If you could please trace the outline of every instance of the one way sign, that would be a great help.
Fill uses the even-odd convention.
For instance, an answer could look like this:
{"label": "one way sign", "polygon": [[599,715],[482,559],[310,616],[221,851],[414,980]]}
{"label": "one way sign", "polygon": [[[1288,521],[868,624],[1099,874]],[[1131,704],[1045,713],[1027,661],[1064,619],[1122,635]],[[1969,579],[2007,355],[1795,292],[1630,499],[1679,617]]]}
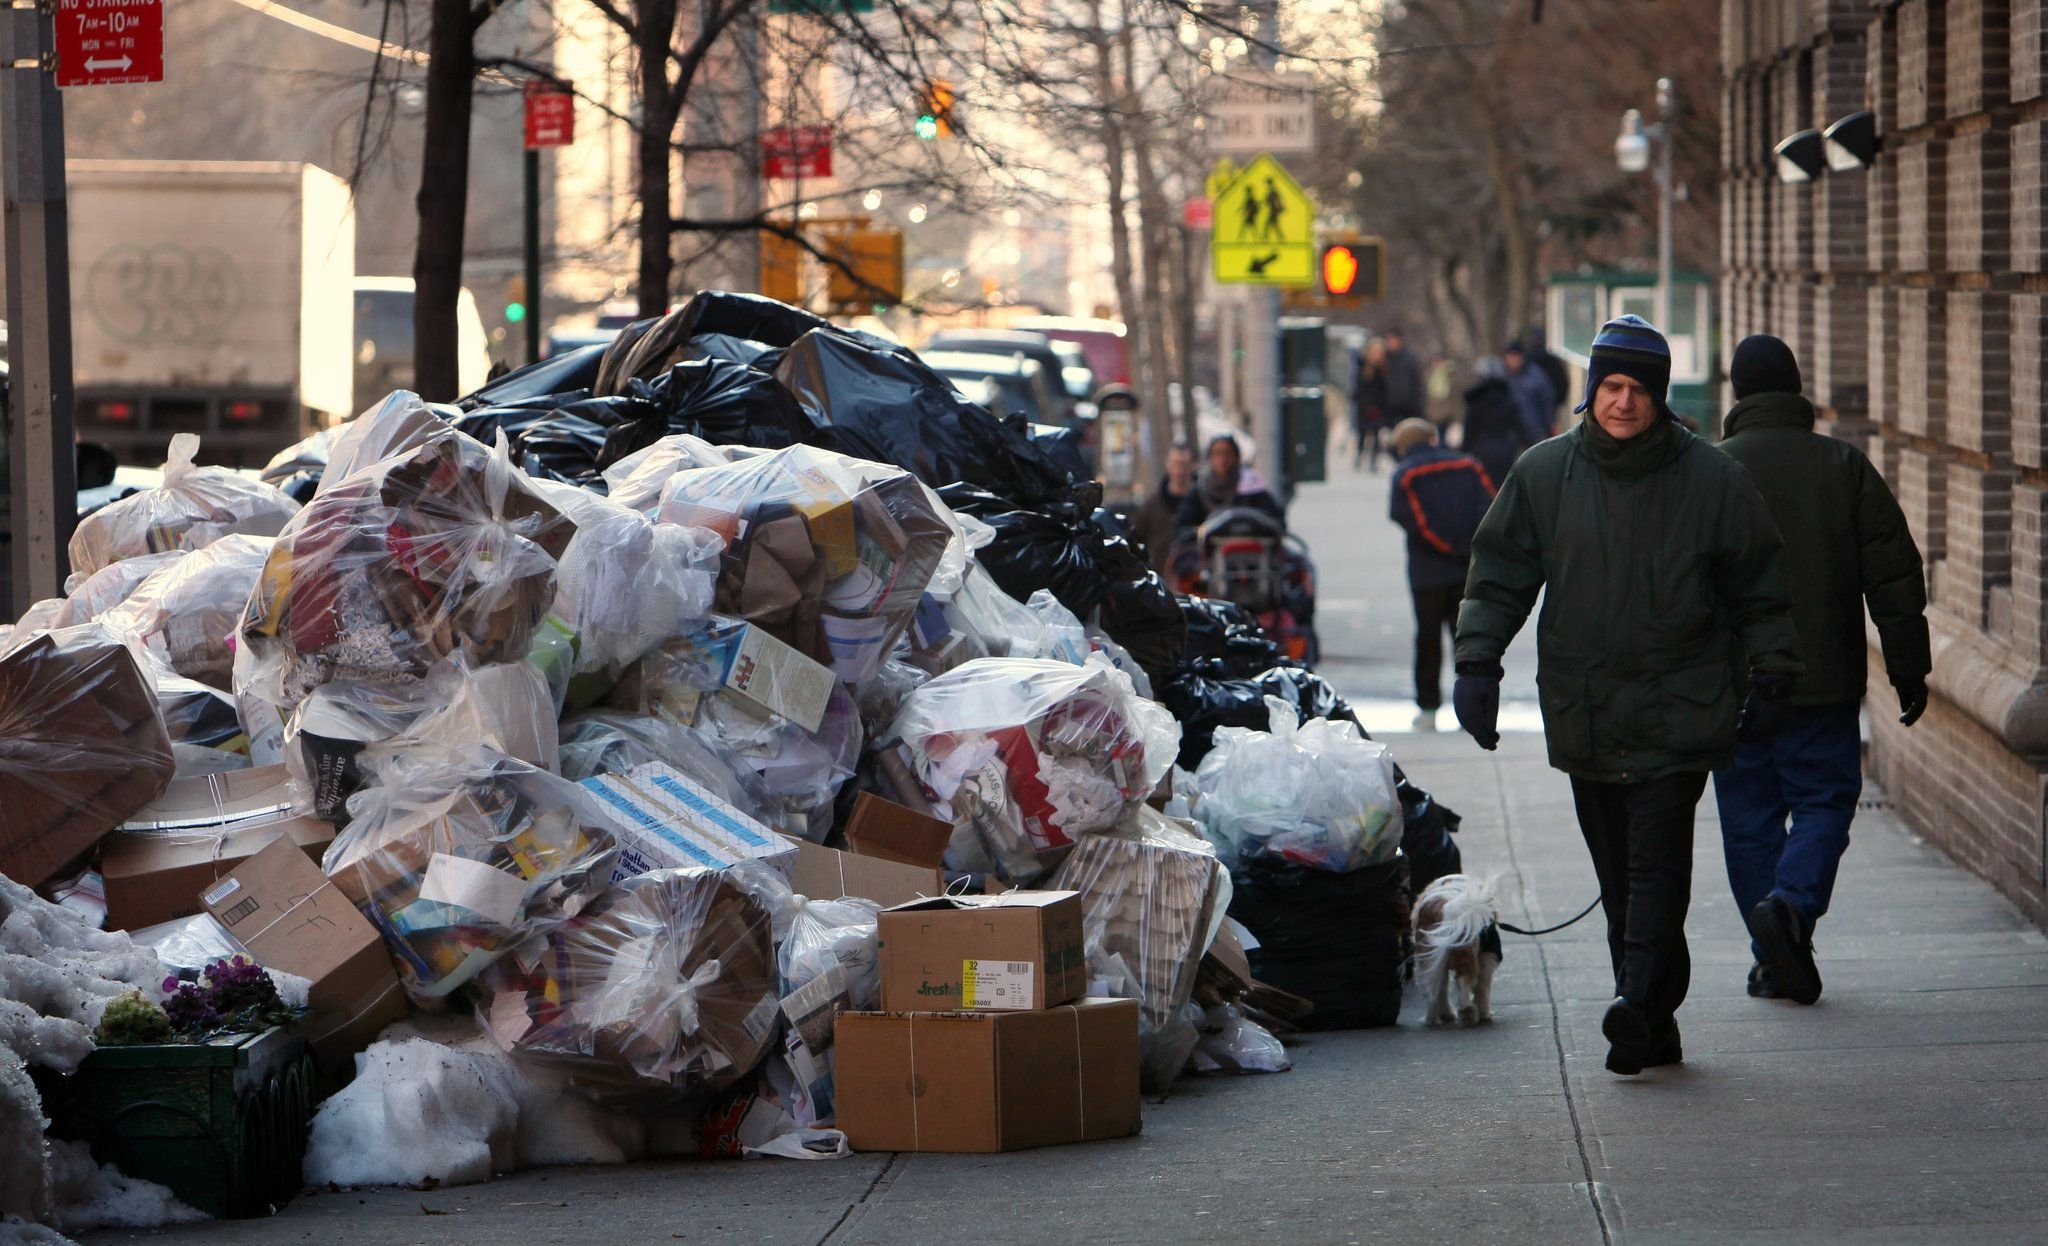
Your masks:
{"label": "one way sign", "polygon": [[164,0],[59,0],[54,22],[57,63],[56,80],[58,87],[161,82],[164,77]]}

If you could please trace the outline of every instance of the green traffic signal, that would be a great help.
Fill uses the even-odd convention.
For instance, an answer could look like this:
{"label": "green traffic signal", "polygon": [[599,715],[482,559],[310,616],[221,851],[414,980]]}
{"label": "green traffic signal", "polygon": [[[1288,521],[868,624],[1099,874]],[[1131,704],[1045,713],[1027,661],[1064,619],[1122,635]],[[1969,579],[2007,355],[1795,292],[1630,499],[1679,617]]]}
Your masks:
{"label": "green traffic signal", "polygon": [[937,118],[933,114],[927,113],[918,117],[914,125],[914,132],[917,138],[926,141],[934,141],[938,135],[939,129]]}
{"label": "green traffic signal", "polygon": [[512,323],[518,323],[524,320],[526,315],[526,308],[521,302],[511,302],[505,308],[505,319]]}

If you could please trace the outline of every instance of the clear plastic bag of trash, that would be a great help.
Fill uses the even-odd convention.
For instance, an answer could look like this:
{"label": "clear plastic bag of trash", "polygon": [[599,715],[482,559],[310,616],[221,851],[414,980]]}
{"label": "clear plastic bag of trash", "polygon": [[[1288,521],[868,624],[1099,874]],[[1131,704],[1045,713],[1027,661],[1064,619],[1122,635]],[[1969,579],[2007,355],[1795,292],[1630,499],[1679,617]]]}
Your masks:
{"label": "clear plastic bag of trash", "polygon": [[195,466],[194,460],[200,448],[199,436],[183,432],[172,437],[162,484],[117,501],[80,520],[70,539],[69,554],[73,570],[88,575],[123,559],[172,550],[196,550],[230,535],[276,536],[299,510],[299,504],[274,487],[224,468]]}
{"label": "clear plastic bag of trash", "polygon": [[770,910],[755,893],[720,870],[685,868],[650,872],[623,880],[572,920],[529,938],[490,967],[479,982],[478,1021],[501,1048],[569,1067],[581,1085],[604,1094],[631,1096],[656,1088],[689,1094],[729,1086],[747,1076],[767,1053],[778,1032],[779,984]]}
{"label": "clear plastic bag of trash", "polygon": [[579,782],[601,773],[623,774],[643,764],[657,762],[669,765],[693,779],[720,800],[766,824],[774,824],[777,799],[753,769],[691,728],[659,715],[630,713],[614,710],[594,710],[566,717],[560,725],[560,761],[563,777]]}
{"label": "clear plastic bag of trash", "polygon": [[334,481],[281,533],[242,619],[238,643],[251,657],[237,663],[237,688],[287,710],[330,681],[415,685],[439,661],[459,655],[474,666],[523,659],[556,597],[556,561],[574,534],[574,525],[535,490],[501,444],[495,452],[450,428],[422,444]]}
{"label": "clear plastic bag of trash", "polygon": [[692,434],[673,434],[621,459],[604,471],[609,500],[651,515],[659,508],[663,491],[671,479],[679,473],[700,468],[719,466],[763,452],[734,447],[716,446]]}
{"label": "clear plastic bag of trash", "polygon": [[323,871],[383,932],[408,989],[420,997],[444,996],[471,979],[512,946],[573,918],[606,889],[618,855],[609,820],[587,791],[538,767],[475,746],[415,749],[396,755],[376,771],[379,782],[349,798],[350,822],[323,858]]}
{"label": "clear plastic bag of trash", "polygon": [[180,675],[224,691],[232,689],[233,638],[239,622],[270,555],[274,538],[232,535],[183,556],[146,578],[122,602],[99,616],[103,625],[132,645],[141,646]]}
{"label": "clear plastic bag of trash", "polygon": [[1162,707],[1136,696],[1127,677],[1097,657],[1080,666],[1048,660],[991,658],[968,662],[915,690],[889,731],[937,815],[956,825],[947,860],[950,869],[993,874],[1018,885],[1037,881],[1083,835],[1105,831],[1148,796],[1170,768],[1178,749],[1179,727]]}
{"label": "clear plastic bag of trash", "polygon": [[125,601],[142,582],[158,571],[183,559],[189,551],[173,550],[124,559],[89,574],[74,571],[67,580],[67,595],[50,625],[58,628],[71,627],[95,621],[104,613]]}
{"label": "clear plastic bag of trash", "polygon": [[718,582],[717,611],[748,620],[856,686],[872,675],[904,631],[956,533],[929,492],[904,470],[800,445],[674,475],[663,488],[658,516],[665,522],[708,529],[725,539],[724,571]]}
{"label": "clear plastic bag of trash", "polygon": [[395,391],[335,431],[315,495],[325,493],[358,471],[386,459],[415,450],[445,433],[447,424],[442,414],[412,391]]}
{"label": "clear plastic bag of trash", "polygon": [[1233,867],[1246,858],[1267,857],[1331,872],[1347,872],[1389,861],[1400,848],[1403,823],[1391,756],[1385,745],[1365,739],[1355,722],[1315,718],[1299,725],[1295,707],[1277,697],[1267,697],[1269,719],[1267,731],[1225,726],[1215,730],[1215,745],[1195,772],[1201,796],[1194,810],[1223,860]]}
{"label": "clear plastic bag of trash", "polygon": [[823,899],[791,895],[775,903],[775,928],[782,995],[780,1010],[787,1028],[771,1057],[771,1084],[783,1092],[777,1096],[798,1125],[830,1124],[834,1113],[834,1046],[837,1016],[846,1011],[871,1011],[879,1006],[878,914],[880,906],[861,898]]}
{"label": "clear plastic bag of trash", "polygon": [[1201,1035],[1194,1048],[1190,1068],[1194,1073],[1220,1075],[1285,1072],[1293,1068],[1284,1046],[1270,1031],[1247,1018],[1234,1005],[1224,1004],[1205,1010]]}

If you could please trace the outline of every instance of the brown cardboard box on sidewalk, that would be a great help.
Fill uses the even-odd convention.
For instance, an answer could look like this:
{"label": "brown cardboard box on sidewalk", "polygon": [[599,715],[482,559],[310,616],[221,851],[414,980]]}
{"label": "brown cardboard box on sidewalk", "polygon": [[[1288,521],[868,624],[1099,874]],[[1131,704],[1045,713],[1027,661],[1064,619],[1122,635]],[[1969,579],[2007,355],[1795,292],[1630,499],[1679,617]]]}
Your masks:
{"label": "brown cardboard box on sidewalk", "polygon": [[857,1151],[992,1152],[1126,1136],[1141,1132],[1137,1001],[1090,998],[1046,1010],[1005,1013],[842,1013],[837,1020],[835,1044],[836,1119]]}
{"label": "brown cardboard box on sidewalk", "polygon": [[865,791],[857,799],[845,831],[849,851],[858,855],[940,870],[953,830],[952,824]]}
{"label": "brown cardboard box on sidewalk", "polygon": [[1073,891],[1016,891],[994,896],[942,896],[903,904],[879,914],[879,953],[882,1008],[892,1011],[1044,1009],[1075,999],[1087,990],[1081,898]]}
{"label": "brown cardboard box on sidewalk", "polygon": [[917,866],[845,852],[799,840],[791,873],[792,890],[811,899],[864,898],[889,907],[944,893],[943,874],[936,868]]}
{"label": "brown cardboard box on sidewalk", "polygon": [[201,913],[198,893],[281,836],[290,837],[316,862],[335,835],[332,826],[315,818],[293,815],[287,768],[279,765],[173,781],[160,797],[129,818],[116,832],[102,842],[100,864],[105,883],[109,928],[133,930]]}
{"label": "brown cardboard box on sidewalk", "polygon": [[260,965],[311,980],[310,1009],[303,1027],[315,1058],[331,1076],[346,1078],[354,1055],[369,1045],[386,1024],[406,1016],[407,1004],[382,938],[374,927],[291,841],[280,838],[203,892],[202,906],[248,947]]}

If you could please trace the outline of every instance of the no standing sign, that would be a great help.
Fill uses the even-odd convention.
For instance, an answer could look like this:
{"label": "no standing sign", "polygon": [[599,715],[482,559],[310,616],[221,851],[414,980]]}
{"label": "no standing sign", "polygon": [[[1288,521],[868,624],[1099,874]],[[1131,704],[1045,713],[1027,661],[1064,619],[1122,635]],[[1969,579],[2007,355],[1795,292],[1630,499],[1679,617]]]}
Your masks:
{"label": "no standing sign", "polygon": [[164,77],[164,0],[59,0],[54,18],[57,87],[161,82]]}

